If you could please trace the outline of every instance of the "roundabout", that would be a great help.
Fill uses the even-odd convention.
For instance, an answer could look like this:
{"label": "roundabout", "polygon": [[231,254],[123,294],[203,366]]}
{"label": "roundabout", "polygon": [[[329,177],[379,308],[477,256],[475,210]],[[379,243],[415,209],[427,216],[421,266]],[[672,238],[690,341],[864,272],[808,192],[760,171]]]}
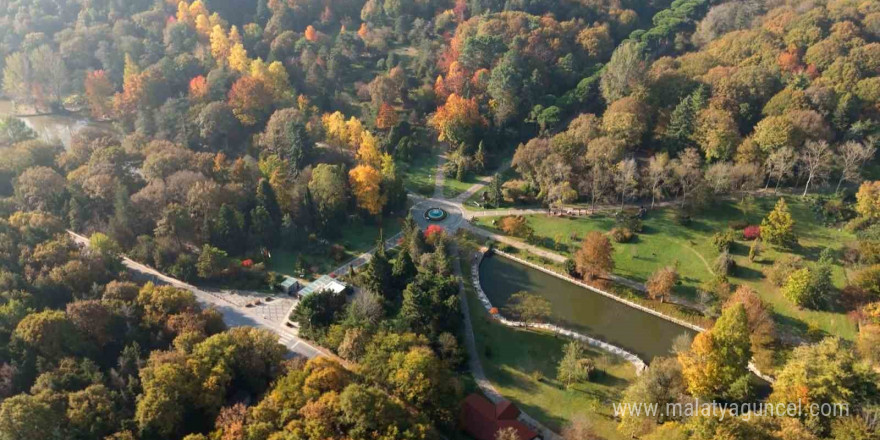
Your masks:
{"label": "roundabout", "polygon": [[444,200],[413,198],[414,205],[409,209],[413,217],[421,229],[425,229],[431,225],[435,225],[442,226],[448,233],[453,233],[461,226],[464,221],[463,215],[461,209],[454,204]]}

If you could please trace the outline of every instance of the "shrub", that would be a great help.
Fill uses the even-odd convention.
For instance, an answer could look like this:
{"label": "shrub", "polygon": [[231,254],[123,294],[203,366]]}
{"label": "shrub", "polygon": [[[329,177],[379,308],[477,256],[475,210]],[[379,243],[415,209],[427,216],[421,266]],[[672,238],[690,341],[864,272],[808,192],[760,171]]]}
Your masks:
{"label": "shrub", "polygon": [[796,256],[787,256],[777,260],[769,270],[767,274],[768,279],[776,286],[781,286],[785,284],[791,274],[795,271],[801,269],[805,266],[804,260],[800,257]]}
{"label": "shrub", "polygon": [[528,223],[525,217],[520,215],[521,216],[508,216],[504,217],[499,220],[499,226],[502,231],[509,235],[522,238],[529,238],[535,233]]}
{"label": "shrub", "polygon": [[625,243],[629,242],[633,239],[634,235],[632,231],[628,228],[624,227],[614,228],[609,232],[613,240],[618,243]]}
{"label": "shrub", "polygon": [[875,264],[861,270],[855,274],[851,283],[864,291],[875,299],[880,299],[880,264]]}
{"label": "shrub", "polygon": [[718,252],[724,253],[729,251],[730,247],[736,238],[736,232],[731,229],[727,229],[727,230],[713,234],[712,239],[712,243],[715,248]]}
{"label": "shrub", "polygon": [[643,228],[643,224],[637,213],[633,213],[624,211],[617,213],[615,217],[618,228],[626,228],[632,231],[637,233],[642,232]]}
{"label": "shrub", "polygon": [[565,260],[565,269],[566,271],[570,276],[577,277],[580,275],[577,273],[576,264],[573,259],[569,258]]}
{"label": "shrub", "polygon": [[726,276],[732,275],[735,271],[736,267],[736,263],[730,254],[726,251],[722,251],[718,257],[715,262],[715,268],[716,274]]}
{"label": "shrub", "polygon": [[757,225],[750,225],[743,228],[742,232],[742,236],[744,240],[754,240],[760,237],[760,227]]}
{"label": "shrub", "polygon": [[338,263],[343,261],[346,257],[346,253],[344,247],[338,244],[332,244],[329,249],[329,253],[332,259]]}

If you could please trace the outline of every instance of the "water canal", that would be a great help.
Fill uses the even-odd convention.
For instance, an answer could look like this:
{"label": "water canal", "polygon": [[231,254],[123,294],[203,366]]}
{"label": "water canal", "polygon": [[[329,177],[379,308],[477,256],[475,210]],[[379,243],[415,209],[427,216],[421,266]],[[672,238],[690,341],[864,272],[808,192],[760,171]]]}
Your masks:
{"label": "water canal", "polygon": [[12,101],[0,99],[0,117],[10,116],[14,116],[23,121],[36,133],[38,138],[47,141],[60,141],[65,148],[69,147],[72,137],[83,128],[88,126],[101,128],[112,132],[112,125],[107,122],[97,122],[89,120],[85,115],[73,113],[65,114],[18,115]]}
{"label": "water canal", "polygon": [[564,280],[498,255],[485,257],[480,267],[480,278],[483,289],[494,306],[503,308],[510,296],[519,291],[526,291],[539,294],[548,299],[551,304],[552,323],[607,342],[632,352],[647,362],[658,356],[668,356],[675,338],[684,333],[694,336],[694,331],[654,315],[649,314]]}

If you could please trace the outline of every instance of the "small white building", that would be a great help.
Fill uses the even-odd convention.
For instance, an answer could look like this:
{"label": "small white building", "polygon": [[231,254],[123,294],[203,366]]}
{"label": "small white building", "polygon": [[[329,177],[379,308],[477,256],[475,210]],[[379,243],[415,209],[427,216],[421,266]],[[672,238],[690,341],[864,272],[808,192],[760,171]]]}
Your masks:
{"label": "small white building", "polygon": [[331,291],[335,293],[340,293],[345,291],[348,287],[346,284],[328,275],[324,275],[314,281],[298,291],[298,297],[303,298],[313,293],[323,291]]}

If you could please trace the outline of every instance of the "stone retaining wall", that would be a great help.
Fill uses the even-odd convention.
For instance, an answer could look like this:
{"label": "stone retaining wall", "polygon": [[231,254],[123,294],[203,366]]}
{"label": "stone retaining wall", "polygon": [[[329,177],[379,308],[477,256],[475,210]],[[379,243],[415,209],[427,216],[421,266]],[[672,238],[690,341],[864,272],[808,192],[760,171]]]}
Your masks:
{"label": "stone retaining wall", "polygon": [[[619,347],[613,345],[570,330],[551,324],[530,324],[523,322],[515,321],[504,318],[502,315],[498,314],[492,317],[506,326],[515,327],[527,327],[537,328],[554,332],[570,338],[585,342],[589,345],[614,354],[619,356],[633,364],[639,374],[647,368],[645,362],[635,355]],[[472,283],[477,293],[478,298],[488,313],[493,307],[493,306],[481,286],[479,271],[480,264],[485,253],[478,253],[475,257],[472,263]]]}
{"label": "stone retaining wall", "polygon": [[[707,330],[694,324],[662,313],[618,296],[559,273],[499,250],[493,248],[493,252],[517,262],[555,277],[562,279],[589,290],[642,311],[698,332]],[[774,378],[768,375],[763,374],[754,364],[750,362],[748,367],[751,372],[763,380],[771,384],[775,382]],[[476,279],[475,286],[479,285],[478,270],[475,275]],[[481,287],[477,288],[481,296],[485,297]],[[481,261],[482,257],[478,259]]]}

